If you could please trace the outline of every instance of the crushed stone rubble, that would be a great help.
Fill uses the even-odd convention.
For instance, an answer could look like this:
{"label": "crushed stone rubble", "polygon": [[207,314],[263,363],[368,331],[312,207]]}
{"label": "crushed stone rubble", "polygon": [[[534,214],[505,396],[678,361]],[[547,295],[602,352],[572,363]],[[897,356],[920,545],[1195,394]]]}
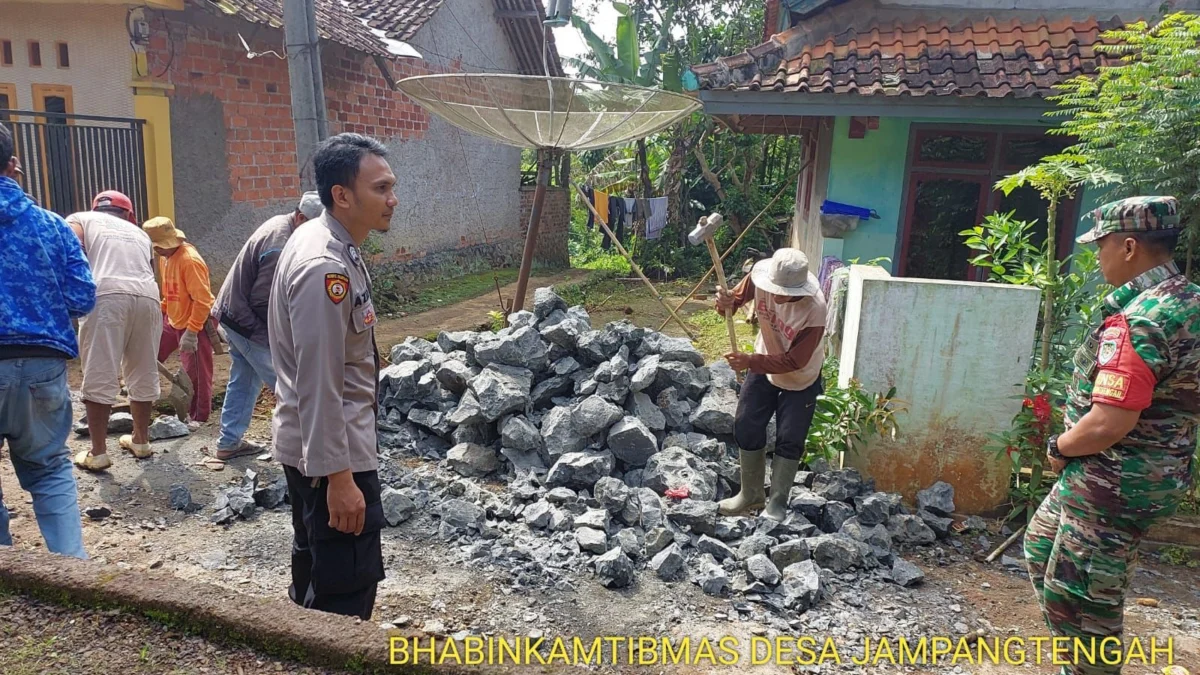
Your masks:
{"label": "crushed stone rubble", "polygon": [[[441,536],[456,543],[470,564],[507,567],[516,587],[570,587],[574,573],[591,572],[604,587],[623,588],[635,583],[640,572],[668,581],[693,583],[709,595],[744,598],[782,612],[804,611],[820,602],[833,587],[867,578],[911,587],[924,581],[921,569],[897,555],[904,548],[931,545],[950,534],[954,488],[941,482],[920,493],[917,513],[910,512],[898,495],[879,492],[853,468],[834,470],[820,462],[799,474],[789,496],[790,513],[784,523],[756,517],[721,517],[715,502],[738,491],[739,469],[732,435],[737,399],[737,377],[724,361],[707,366],[693,343],[619,321],[595,330],[583,307],[570,307],[550,287],[535,290],[533,309],[509,316],[510,326],[497,332],[441,332],[434,343],[414,336],[391,349],[390,365],[380,373],[378,427],[385,512],[389,525],[399,525],[425,509],[436,519]],[[431,461],[414,470],[400,460],[413,456]],[[235,515],[246,498],[228,503]]]}

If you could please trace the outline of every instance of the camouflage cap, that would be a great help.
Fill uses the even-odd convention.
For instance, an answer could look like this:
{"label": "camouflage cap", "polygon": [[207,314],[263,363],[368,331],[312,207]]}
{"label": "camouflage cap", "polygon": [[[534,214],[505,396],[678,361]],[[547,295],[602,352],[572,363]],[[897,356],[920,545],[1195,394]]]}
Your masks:
{"label": "camouflage cap", "polygon": [[1179,229],[1178,200],[1169,196],[1143,196],[1129,198],[1105,204],[1091,212],[1095,225],[1076,240],[1081,244],[1092,243],[1109,234],[1123,232],[1140,232]]}

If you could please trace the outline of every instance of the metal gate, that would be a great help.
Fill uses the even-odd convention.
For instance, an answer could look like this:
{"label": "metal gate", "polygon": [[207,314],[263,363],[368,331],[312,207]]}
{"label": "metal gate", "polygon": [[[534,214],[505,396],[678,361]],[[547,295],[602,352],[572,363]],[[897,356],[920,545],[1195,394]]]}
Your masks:
{"label": "metal gate", "polygon": [[145,120],[49,112],[38,112],[0,109],[0,122],[8,127],[14,138],[16,154],[25,172],[23,188],[42,206],[63,216],[88,209],[95,194],[108,189],[118,190],[129,196],[136,210],[135,218],[145,219],[153,215],[148,213],[143,131]]}

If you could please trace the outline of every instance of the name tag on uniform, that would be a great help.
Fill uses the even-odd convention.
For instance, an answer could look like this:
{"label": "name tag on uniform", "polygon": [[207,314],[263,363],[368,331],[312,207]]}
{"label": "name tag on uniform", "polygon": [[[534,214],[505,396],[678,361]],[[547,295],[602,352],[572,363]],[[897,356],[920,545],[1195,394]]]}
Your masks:
{"label": "name tag on uniform", "polygon": [[1097,355],[1099,348],[1099,342],[1096,336],[1096,331],[1090,331],[1083,343],[1076,351],[1073,359],[1073,363],[1079,374],[1085,380],[1091,380],[1095,375],[1097,367]]}

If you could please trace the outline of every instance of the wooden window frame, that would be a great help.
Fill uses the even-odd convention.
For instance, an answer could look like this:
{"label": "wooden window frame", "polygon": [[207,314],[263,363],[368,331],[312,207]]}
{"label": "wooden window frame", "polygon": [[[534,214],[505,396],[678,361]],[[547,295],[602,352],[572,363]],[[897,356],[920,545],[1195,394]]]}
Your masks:
{"label": "wooden window frame", "polygon": [[998,138],[995,132],[988,130],[961,130],[957,128],[938,126],[924,126],[914,129],[908,165],[915,169],[985,171],[990,168],[992,162],[976,163],[933,161],[923,161],[918,158],[919,151],[923,142],[930,138],[942,136],[954,136],[980,138],[985,141],[985,157],[993,157],[998,150]]}
{"label": "wooden window frame", "polygon": [[[35,83],[31,85],[31,92],[33,96],[33,110],[37,112],[45,112],[44,98],[48,97],[52,97],[56,96],[64,99],[66,106],[66,114],[74,114],[73,103],[73,90],[70,85],[50,84],[45,84]],[[69,119],[65,121],[70,124],[73,122]]]}
{"label": "wooden window frame", "polygon": [[[15,52],[12,41],[11,39],[0,39],[0,67],[13,67],[15,64]],[[3,52],[5,46],[7,46],[9,60],[5,63]]]}
{"label": "wooden window frame", "polygon": [[[1024,168],[1003,165],[1004,144],[1011,138],[1045,137],[1049,128],[1033,128],[1026,126],[998,126],[981,129],[980,125],[962,124],[912,123],[902,189],[901,221],[898,225],[894,264],[898,276],[905,276],[911,229],[911,217],[914,206],[911,193],[918,179],[943,178],[983,178],[989,187],[998,179]],[[930,136],[950,135],[991,136],[988,149],[991,160],[987,165],[966,165],[959,163],[923,162],[916,160],[920,141]],[[1079,190],[1074,198],[1059,205],[1059,214],[1067,224],[1077,223],[1083,190]],[[987,215],[996,211],[1003,196],[997,190],[988,190],[977,212],[977,224]],[[1068,226],[1058,233],[1056,241],[1056,253],[1060,261],[1073,250],[1074,230]]]}
{"label": "wooden window frame", "polygon": [[[28,65],[32,68],[39,68],[43,66],[44,62],[43,56],[41,52],[41,43],[37,40],[27,40],[27,53]],[[37,64],[34,63],[34,51],[35,47],[37,51]]]}
{"label": "wooden window frame", "polygon": [[[53,95],[64,99],[66,115],[74,114],[73,99],[73,90],[70,85],[48,84],[35,83],[30,86],[33,97],[33,111],[45,113],[45,98]],[[42,171],[41,179],[43,192],[47,199],[47,206],[52,209],[51,196],[48,171]],[[46,167],[47,163],[45,154],[47,143],[44,136],[39,144],[39,159],[41,167]],[[37,120],[42,123],[48,123],[48,116],[37,116]],[[69,117],[64,120],[65,125],[73,125],[74,121]]]}
{"label": "wooden window frame", "polygon": [[[59,69],[69,69],[70,65],[69,44],[64,41],[57,41],[55,44],[55,54],[56,64]],[[64,59],[61,57],[65,54],[63,50],[66,50],[66,64],[64,65]]]}
{"label": "wooden window frame", "polygon": [[8,96],[10,103],[10,109],[19,110],[19,105],[16,85],[11,83],[0,83],[0,94],[4,94]]}

